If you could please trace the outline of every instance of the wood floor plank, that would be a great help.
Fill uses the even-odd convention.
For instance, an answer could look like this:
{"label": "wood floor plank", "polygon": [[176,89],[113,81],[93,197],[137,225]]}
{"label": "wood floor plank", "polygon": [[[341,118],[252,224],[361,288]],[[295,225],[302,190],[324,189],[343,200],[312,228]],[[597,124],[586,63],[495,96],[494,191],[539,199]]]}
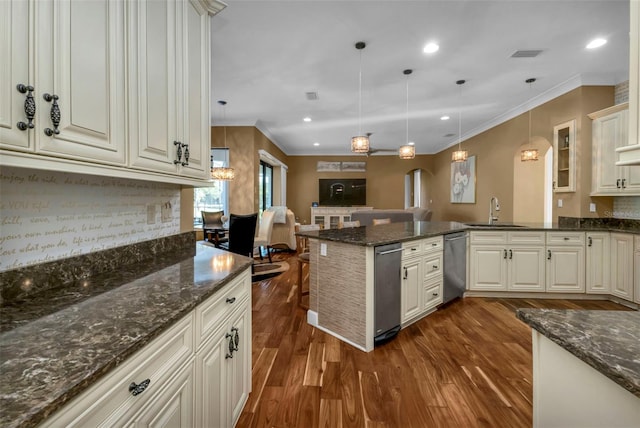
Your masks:
{"label": "wood floor plank", "polygon": [[609,310],[631,310],[609,301],[546,299],[467,298],[455,300],[427,317],[402,330],[394,340],[365,353],[307,324],[305,311],[298,307],[296,298],[297,264],[290,254],[277,252],[273,256],[275,260],[289,260],[290,269],[277,277],[254,283],[252,287],[252,334],[253,390],[237,424],[238,428],[254,427],[303,428],[322,426],[347,428],[380,427],[462,427],[523,428],[532,426],[533,408],[531,328],[514,316],[518,307]]}

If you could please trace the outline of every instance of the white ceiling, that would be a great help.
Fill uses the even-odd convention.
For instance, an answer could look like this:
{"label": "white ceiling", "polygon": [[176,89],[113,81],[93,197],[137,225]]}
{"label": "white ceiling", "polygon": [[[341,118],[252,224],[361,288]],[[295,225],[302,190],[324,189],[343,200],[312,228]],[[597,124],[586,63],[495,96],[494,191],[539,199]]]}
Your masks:
{"label": "white ceiling", "polygon": [[[309,155],[350,154],[350,138],[358,133],[358,79],[361,53],[362,69],[362,133],[372,133],[371,146],[376,149],[396,149],[406,142],[407,80],[409,87],[409,140],[414,141],[419,154],[436,153],[458,142],[458,118],[460,114],[463,140],[561,94],[582,85],[612,85],[628,80],[629,20],[629,0],[542,0],[356,1],[303,0],[271,1],[225,0],[228,6],[212,19],[212,125],[255,125],[288,155]],[[542,49],[537,58],[511,58],[515,50]],[[609,43],[595,50],[586,50],[585,45],[595,37],[605,37]],[[436,41],[441,48],[436,54],[426,55],[421,50],[428,41]],[[318,92],[318,101],[307,101],[305,92]],[[354,46],[357,41],[366,41],[367,47],[360,52]],[[409,67],[414,72],[407,78],[402,72]],[[531,77],[538,79],[531,86],[524,81]],[[464,78],[468,82],[460,87],[454,82]],[[313,118],[311,123],[302,122],[305,115]],[[217,100],[227,100],[224,111]],[[445,114],[451,117],[447,122],[439,119]]]}

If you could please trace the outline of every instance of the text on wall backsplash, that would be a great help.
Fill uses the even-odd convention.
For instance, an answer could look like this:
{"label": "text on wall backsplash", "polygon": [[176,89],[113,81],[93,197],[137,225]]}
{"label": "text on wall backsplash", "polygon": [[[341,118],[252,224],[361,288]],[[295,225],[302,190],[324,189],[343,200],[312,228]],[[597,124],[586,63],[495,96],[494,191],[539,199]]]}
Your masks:
{"label": "text on wall backsplash", "polygon": [[56,260],[180,233],[180,187],[176,185],[143,181],[16,168],[3,167],[0,171],[0,271]]}

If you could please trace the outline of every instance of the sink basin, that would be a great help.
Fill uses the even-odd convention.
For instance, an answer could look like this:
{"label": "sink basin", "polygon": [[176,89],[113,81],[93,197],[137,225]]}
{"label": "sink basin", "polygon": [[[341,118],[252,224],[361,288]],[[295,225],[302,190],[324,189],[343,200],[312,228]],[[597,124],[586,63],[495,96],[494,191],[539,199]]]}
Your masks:
{"label": "sink basin", "polygon": [[486,228],[495,227],[525,227],[525,226],[513,224],[514,223],[496,223],[492,224],[484,223],[464,223],[468,226],[477,227],[488,227]]}

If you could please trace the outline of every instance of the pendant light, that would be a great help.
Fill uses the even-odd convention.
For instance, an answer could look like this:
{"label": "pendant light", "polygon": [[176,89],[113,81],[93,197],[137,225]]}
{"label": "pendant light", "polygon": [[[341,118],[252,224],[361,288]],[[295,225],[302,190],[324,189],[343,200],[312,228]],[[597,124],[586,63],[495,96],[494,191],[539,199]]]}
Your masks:
{"label": "pendant light", "polygon": [[406,144],[401,146],[399,149],[399,155],[400,159],[411,159],[415,158],[415,146],[409,142],[409,78],[408,78],[412,71],[411,69],[407,69],[403,71],[403,74],[407,76],[406,83]]}
{"label": "pendant light", "polygon": [[461,139],[462,135],[461,130],[461,121],[462,99],[462,86],[465,82],[465,80],[459,80],[455,83],[460,86],[459,124],[458,136],[459,138],[458,145],[458,149],[452,153],[452,162],[463,162],[467,160],[468,156],[468,152],[461,149]]}
{"label": "pendant light", "polygon": [[[531,141],[531,115],[532,109],[529,109],[528,141],[525,144],[525,148],[521,152],[521,161],[525,162],[526,161],[537,161],[538,159],[539,153],[538,149],[534,148]],[[531,84],[537,79],[533,78],[528,78],[525,82],[529,84],[531,90]]]}
{"label": "pendant light", "polygon": [[361,128],[361,110],[362,88],[362,51],[366,45],[364,42],[357,42],[355,45],[356,49],[358,49],[360,53],[359,80],[359,106],[358,129],[358,135],[351,138],[351,151],[355,153],[368,153],[370,148],[369,137],[363,134]]}
{"label": "pendant light", "polygon": [[[210,173],[212,179],[216,180],[220,180],[229,181],[235,179],[235,172],[232,167],[211,167]],[[226,121],[226,104],[228,102],[221,100],[217,103],[222,106],[223,112],[223,122],[227,122]],[[226,127],[226,123],[225,123],[224,128],[224,148],[227,149]]]}

